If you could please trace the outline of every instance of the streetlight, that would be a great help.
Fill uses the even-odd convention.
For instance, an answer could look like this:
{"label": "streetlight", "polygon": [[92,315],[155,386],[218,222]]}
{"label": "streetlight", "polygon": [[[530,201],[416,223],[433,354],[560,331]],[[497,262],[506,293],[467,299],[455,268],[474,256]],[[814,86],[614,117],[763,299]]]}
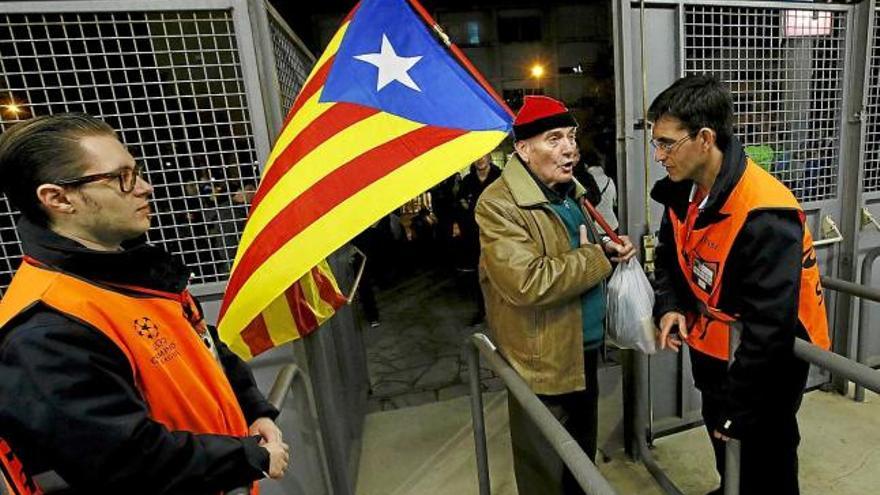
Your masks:
{"label": "streetlight", "polygon": [[17,115],[21,113],[22,109],[21,108],[17,103],[13,102],[10,103],[6,105],[5,106],[7,111],[17,116]]}
{"label": "streetlight", "polygon": [[545,73],[545,69],[543,65],[539,63],[534,63],[530,69],[530,73],[532,77],[539,80],[543,77]]}
{"label": "streetlight", "polygon": [[10,95],[8,100],[6,104],[1,105],[5,110],[12,118],[17,120],[21,114],[25,111],[24,107],[21,105]]}

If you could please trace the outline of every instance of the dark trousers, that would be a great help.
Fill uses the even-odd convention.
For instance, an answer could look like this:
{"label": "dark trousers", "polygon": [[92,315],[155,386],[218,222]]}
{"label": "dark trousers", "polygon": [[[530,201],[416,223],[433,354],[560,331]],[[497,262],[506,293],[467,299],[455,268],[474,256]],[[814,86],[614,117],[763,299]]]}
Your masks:
{"label": "dark trousers", "polygon": [[[799,495],[797,450],[800,438],[796,415],[801,403],[810,365],[790,355],[777,369],[777,376],[773,378],[774,392],[766,396],[755,423],[743,436],[741,443],[740,493],[744,495]],[[726,442],[713,438],[712,432],[720,427],[726,396],[726,383],[727,363],[691,350],[694,376],[702,395],[702,415],[714,449],[717,470],[724,484]]]}
{"label": "dark trousers", "polygon": [[[553,449],[524,411],[515,398],[508,396],[508,404],[515,474],[519,495],[551,495],[555,494],[576,495],[584,495],[573,476]],[[558,395],[538,395],[539,398],[579,444],[591,460],[595,460],[597,445],[598,400],[598,382],[597,369],[599,354],[598,349],[584,352],[586,386],[586,390]]]}

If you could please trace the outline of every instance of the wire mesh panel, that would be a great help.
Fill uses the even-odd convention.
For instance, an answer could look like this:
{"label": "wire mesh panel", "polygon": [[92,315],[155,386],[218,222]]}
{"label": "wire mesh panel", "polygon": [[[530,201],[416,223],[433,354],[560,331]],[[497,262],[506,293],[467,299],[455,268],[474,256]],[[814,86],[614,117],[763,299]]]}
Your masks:
{"label": "wire mesh panel", "polygon": [[[880,191],[880,23],[875,19],[872,35],[868,85],[866,89],[868,97],[866,111],[866,131],[864,144],[865,158],[863,184],[863,192],[870,192]],[[874,15],[878,16],[878,11],[874,11]]]}
{"label": "wire mesh panel", "polygon": [[836,198],[839,162],[840,122],[842,107],[847,11],[806,11],[761,7],[685,5],[684,12],[685,74],[714,73],[728,84],[734,96],[735,130],[752,159],[787,185],[801,202]]}
{"label": "wire mesh panel", "polygon": [[309,55],[304,52],[292,38],[283,22],[274,15],[269,15],[269,22],[276,63],[276,68],[280,87],[282,110],[285,116],[292,106],[296,97],[306,80],[314,62]]}
{"label": "wire mesh panel", "polygon": [[[218,281],[227,278],[259,172],[231,10],[176,12],[121,12],[0,15],[0,106],[0,131],[19,121],[34,116],[63,112],[83,112],[102,118],[115,128],[133,155],[145,165],[148,179],[154,187],[152,228],[148,240],[184,257],[194,275],[194,283]],[[13,225],[15,214],[4,197],[0,202],[0,288],[6,287],[19,260],[20,249]]]}

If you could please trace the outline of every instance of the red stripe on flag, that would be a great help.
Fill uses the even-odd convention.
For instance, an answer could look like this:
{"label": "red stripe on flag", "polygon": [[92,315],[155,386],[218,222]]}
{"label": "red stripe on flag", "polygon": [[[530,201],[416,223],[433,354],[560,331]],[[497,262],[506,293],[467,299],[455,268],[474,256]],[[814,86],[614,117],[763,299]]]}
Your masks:
{"label": "red stripe on flag", "polygon": [[300,91],[285,119],[282,128],[286,127],[289,122],[296,114],[299,110],[316,92],[322,88],[332,67],[335,58],[335,54],[328,58],[316,73]]}
{"label": "red stripe on flag", "polygon": [[360,5],[360,1],[359,1],[343,20],[342,24],[344,24],[352,19],[352,18],[357,10],[359,9]]}
{"label": "red stripe on flag", "polygon": [[255,356],[271,348],[275,345],[270,336],[262,314],[258,314],[245,329],[241,332],[241,336],[245,343],[248,347],[252,356]]}
{"label": "red stripe on flag", "polygon": [[462,136],[469,131],[427,126],[415,130],[365,152],[332,172],[316,183],[278,213],[256,236],[240,259],[229,281],[220,314],[220,320],[224,316],[229,302],[233,301],[244,284],[264,262],[286,243],[340,204],[373,183],[431,149]]}
{"label": "red stripe on flag", "polygon": [[319,291],[320,298],[336,310],[347,302],[347,299],[335,289],[329,278],[324,275],[323,271],[316,266],[312,268],[311,272]]}
{"label": "red stripe on flag", "polygon": [[305,336],[316,328],[318,323],[313,311],[306,302],[300,281],[297,281],[289,288],[285,292],[286,299],[291,310],[291,314],[297,326],[300,336]]}
{"label": "red stripe on flag", "polygon": [[319,116],[299,133],[276,159],[263,178],[251,204],[251,211],[255,211],[260,202],[286,173],[307,154],[320,144],[346,128],[379,112],[380,110],[364,106],[346,103],[338,103]]}

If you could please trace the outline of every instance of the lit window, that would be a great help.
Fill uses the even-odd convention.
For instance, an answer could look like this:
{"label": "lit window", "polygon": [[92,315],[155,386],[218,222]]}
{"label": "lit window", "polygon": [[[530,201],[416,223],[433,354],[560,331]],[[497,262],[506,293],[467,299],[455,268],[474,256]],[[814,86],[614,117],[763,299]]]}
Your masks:
{"label": "lit window", "polygon": [[469,21],[466,23],[467,33],[467,39],[469,45],[480,45],[480,26],[478,22],[474,21]]}

